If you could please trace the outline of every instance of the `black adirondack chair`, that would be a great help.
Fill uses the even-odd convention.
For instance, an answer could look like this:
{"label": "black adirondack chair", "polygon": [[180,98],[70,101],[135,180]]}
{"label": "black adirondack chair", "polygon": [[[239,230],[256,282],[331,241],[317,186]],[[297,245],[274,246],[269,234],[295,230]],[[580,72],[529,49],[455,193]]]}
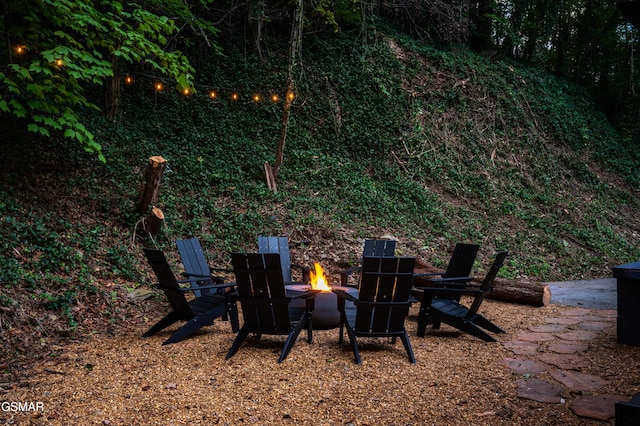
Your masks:
{"label": "black adirondack chair", "polygon": [[[144,252],[150,265],[154,272],[158,281],[157,285],[164,293],[170,305],[172,310],[145,333],[142,337],[149,337],[179,321],[187,321],[162,344],[175,343],[182,340],[201,328],[212,324],[216,318],[228,316],[231,322],[232,330],[237,332],[239,325],[237,309],[230,292],[225,292],[202,295],[188,302],[185,293],[195,289],[202,290],[208,289],[217,290],[224,290],[234,287],[234,283],[203,284],[202,279],[198,278],[195,287],[193,279],[183,280],[177,280],[163,252],[155,249],[143,248]],[[180,286],[188,283],[189,287]]]}
{"label": "black adirondack chair", "polygon": [[[362,256],[379,257],[390,257],[395,255],[396,241],[394,240],[372,239],[366,239],[364,243],[363,252]],[[342,270],[340,273],[342,286],[357,286],[357,284],[350,284],[349,279],[351,276],[361,270],[361,266],[355,266]]]}
{"label": "black adirondack chair", "polygon": [[[480,307],[485,297],[492,289],[493,282],[508,255],[507,251],[498,253],[490,269],[480,286],[468,283],[462,286],[444,289],[440,287],[418,287],[423,293],[418,320],[418,336],[424,336],[428,322],[428,318],[433,317],[434,328],[438,328],[441,322],[454,327],[461,331],[488,342],[496,342],[495,338],[483,330],[495,333],[505,333],[505,331],[478,313]],[[470,307],[464,306],[454,298],[447,298],[433,297],[443,292],[447,292],[458,297],[465,295],[474,296]]]}
{"label": "black adirondack chair", "polygon": [[[206,257],[199,239],[197,238],[176,240],[176,246],[180,255],[185,271],[184,275],[189,279],[197,283],[209,283],[213,280],[213,283],[224,283],[223,277],[211,275],[213,271],[222,272],[234,272],[230,269],[216,268],[210,266]],[[214,290],[210,289],[202,289],[194,288],[193,292],[196,297],[203,295],[209,294]],[[228,289],[216,289],[215,292],[220,293]]]}
{"label": "black adirondack chair", "polygon": [[[285,284],[289,284],[299,282],[308,283],[310,279],[309,269],[297,264],[292,264],[290,258],[290,253],[288,241],[288,237],[270,236],[258,236],[258,251],[262,253],[279,254],[280,257],[282,273]],[[302,281],[295,281],[293,277],[293,270],[299,271]]]}
{"label": "black adirondack chair", "polygon": [[[302,329],[307,328],[307,340],[310,344],[313,338],[311,315],[313,308],[313,296],[318,292],[313,290],[305,291],[295,291],[285,288],[285,283],[283,279],[280,255],[268,253],[232,253],[232,262],[237,283],[237,298],[240,303],[244,322],[226,357],[227,360],[234,355],[249,334],[255,334],[259,339],[261,335],[287,335],[286,340],[278,362],[284,361]],[[299,298],[307,299],[304,307],[293,307],[291,301]]]}
{"label": "black adirondack chair", "polygon": [[427,273],[415,274],[415,278],[422,278],[436,284],[441,284],[445,286],[450,286],[456,283],[455,278],[460,278],[461,283],[467,282],[474,278],[469,276],[478,253],[480,246],[476,244],[458,243],[455,246],[446,269],[444,272]]}
{"label": "black adirondack chair", "polygon": [[[460,288],[475,278],[470,275],[480,246],[476,244],[458,243],[455,246],[446,269],[444,272],[427,273],[414,274],[414,288],[411,292],[413,301],[421,301],[423,296],[422,290],[418,289],[418,285],[430,287],[453,288]],[[459,301],[460,297],[459,293],[451,292],[440,292],[432,294],[434,298],[447,298]],[[438,320],[430,317],[427,321],[434,324],[434,327],[439,328]]]}
{"label": "black adirondack chair", "polygon": [[[331,290],[338,295],[338,308],[341,313],[339,343],[343,342],[344,327],[346,328],[355,358],[356,363],[362,363],[356,337],[391,337],[393,344],[399,336],[411,362],[416,362],[405,326],[405,321],[410,305],[410,291],[412,287],[415,258],[411,257],[375,257],[365,256],[362,261],[359,288],[347,287],[335,287]],[[347,299],[355,304],[355,310],[344,309]]]}

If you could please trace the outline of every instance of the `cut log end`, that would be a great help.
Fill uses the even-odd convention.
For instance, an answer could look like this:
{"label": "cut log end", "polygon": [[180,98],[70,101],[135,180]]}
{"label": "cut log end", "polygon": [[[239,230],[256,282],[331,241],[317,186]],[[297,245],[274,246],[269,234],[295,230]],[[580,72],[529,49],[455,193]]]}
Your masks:
{"label": "cut log end", "polygon": [[163,223],[164,219],[164,214],[161,209],[154,206],[148,216],[144,219],[143,223],[144,229],[148,232],[153,236],[156,236],[159,232]]}
{"label": "cut log end", "polygon": [[151,156],[149,159],[149,163],[153,168],[158,167],[162,164],[166,162],[166,158],[165,160],[162,156]]}

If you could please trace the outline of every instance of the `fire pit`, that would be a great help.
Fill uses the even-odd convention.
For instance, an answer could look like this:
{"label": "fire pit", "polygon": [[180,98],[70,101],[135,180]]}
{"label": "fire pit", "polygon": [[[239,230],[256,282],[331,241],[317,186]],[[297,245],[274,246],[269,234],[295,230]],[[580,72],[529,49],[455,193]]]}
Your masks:
{"label": "fire pit", "polygon": [[[310,284],[296,284],[286,286],[291,289],[302,291],[310,289],[320,290],[315,297],[315,306],[312,315],[313,329],[330,329],[338,327],[340,323],[340,314],[337,308],[337,295],[332,292],[325,273],[320,264],[316,262],[314,266],[315,271],[310,271]],[[351,302],[347,302],[346,309],[355,309],[355,305]],[[304,304],[302,300],[293,302]]]}

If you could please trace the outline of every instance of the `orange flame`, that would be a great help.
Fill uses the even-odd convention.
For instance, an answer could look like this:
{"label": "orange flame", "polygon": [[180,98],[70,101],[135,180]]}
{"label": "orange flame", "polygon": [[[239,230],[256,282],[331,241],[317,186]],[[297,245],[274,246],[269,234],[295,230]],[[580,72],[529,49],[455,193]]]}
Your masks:
{"label": "orange flame", "polygon": [[324,270],[318,262],[315,262],[314,267],[315,265],[315,272],[310,270],[310,283],[313,290],[327,291],[331,291],[331,287],[329,286],[327,278]]}

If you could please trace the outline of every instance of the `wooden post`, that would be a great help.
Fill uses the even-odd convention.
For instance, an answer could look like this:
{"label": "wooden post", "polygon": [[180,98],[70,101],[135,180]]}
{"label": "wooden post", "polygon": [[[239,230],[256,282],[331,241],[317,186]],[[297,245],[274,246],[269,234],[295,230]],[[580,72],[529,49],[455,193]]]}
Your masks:
{"label": "wooden post", "polygon": [[162,156],[151,156],[145,173],[144,181],[140,198],[137,208],[138,213],[142,214],[146,214],[149,206],[156,201],[162,176],[166,167],[167,162]]}
{"label": "wooden post", "polygon": [[265,174],[269,190],[274,191],[272,192],[277,192],[276,182],[272,167],[270,165],[268,162],[265,162],[264,165]]}
{"label": "wooden post", "polygon": [[149,232],[152,236],[156,236],[159,232],[163,223],[164,219],[164,215],[161,209],[154,206],[149,214],[143,221],[143,226],[145,230]]}

